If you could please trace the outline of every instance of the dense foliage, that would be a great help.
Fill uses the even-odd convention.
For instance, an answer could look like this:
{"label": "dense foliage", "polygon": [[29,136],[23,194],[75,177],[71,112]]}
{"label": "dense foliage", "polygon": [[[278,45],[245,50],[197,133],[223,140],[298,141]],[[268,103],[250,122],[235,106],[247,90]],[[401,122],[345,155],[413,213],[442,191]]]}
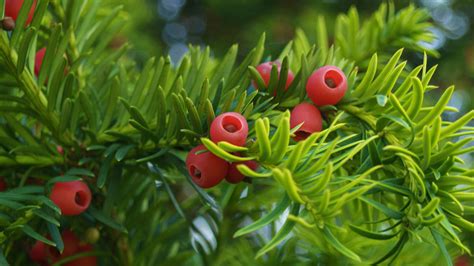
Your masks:
{"label": "dense foliage", "polygon": [[[192,47],[178,65],[172,65],[168,57],[152,58],[141,68],[127,58],[128,43],[118,48],[110,43],[126,23],[124,10],[96,0],[39,0],[32,22],[26,27],[27,13],[34,0],[26,0],[13,31],[0,30],[0,173],[9,188],[0,194],[0,264],[24,265],[30,263],[26,252],[37,239],[62,251],[64,247],[59,231],[71,228],[87,242],[95,242],[93,253],[105,265],[169,265],[173,264],[208,265],[260,265],[301,264],[396,263],[436,262],[448,265],[461,254],[470,252],[465,239],[474,229],[474,223],[466,217],[474,214],[474,172],[459,156],[473,151],[473,128],[468,126],[474,115],[472,110],[453,122],[443,121],[441,114],[458,110],[447,105],[455,87],[446,88],[434,106],[424,100],[425,94],[438,88],[430,82],[437,68],[427,68],[428,55],[437,55],[436,51],[424,50],[419,42],[432,40],[427,12],[412,5],[396,12],[392,4],[383,4],[368,20],[360,21],[356,8],[338,17],[334,29],[334,42],[329,42],[324,17],[315,18],[314,45],[302,30],[297,30],[294,38],[276,58],[264,58],[265,35],[261,36],[256,45],[241,61],[237,62],[238,45],[231,46],[223,58],[212,58],[210,48]],[[292,141],[288,109],[306,100],[305,85],[310,74],[322,65],[336,65],[346,73],[349,89],[341,103],[323,108],[325,130],[299,142]],[[255,171],[243,165],[237,168],[252,179],[250,184],[222,184],[210,190],[202,190],[191,181],[184,164],[187,151],[201,143],[218,156],[230,162],[255,159],[261,166]],[[65,217],[48,197],[55,182],[84,179],[93,193],[91,206],[81,216]],[[228,110],[241,113],[248,119],[250,144],[243,147],[209,141],[208,129],[215,116]],[[285,76],[272,75],[267,91],[254,89],[250,80],[260,81],[254,66],[269,59],[280,59],[282,71],[290,69],[296,74],[292,84],[285,93]],[[404,51],[425,53],[424,63],[417,67],[402,59]],[[38,77],[34,75],[35,53],[45,46],[46,52]],[[99,229],[100,238],[91,240],[90,228]],[[0,0],[0,18],[3,14],[5,0]]]}

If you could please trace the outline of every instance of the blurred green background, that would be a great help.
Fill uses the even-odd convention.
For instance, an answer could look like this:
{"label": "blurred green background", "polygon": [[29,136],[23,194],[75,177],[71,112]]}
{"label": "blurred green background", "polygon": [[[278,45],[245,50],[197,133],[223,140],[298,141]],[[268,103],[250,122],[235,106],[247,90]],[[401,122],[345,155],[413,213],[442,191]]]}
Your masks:
{"label": "blurred green background", "polygon": [[[307,32],[315,31],[315,23],[317,15],[324,15],[330,30],[337,15],[348,10],[352,6],[356,6],[362,19],[376,10],[383,1],[363,0],[356,1],[344,0],[328,0],[322,1],[300,0],[285,1],[280,0],[116,0],[109,0],[111,5],[124,4],[129,16],[129,22],[121,37],[117,37],[117,42],[130,41],[134,46],[133,55],[139,62],[147,59],[151,55],[160,55],[169,53],[173,61],[177,62],[187,50],[187,44],[210,46],[215,56],[221,56],[234,42],[239,44],[241,57],[252,48],[262,31],[267,33],[267,54],[275,56],[293,36],[296,28],[301,28]],[[407,1],[394,1],[398,10],[411,3],[427,9],[431,14],[434,25],[432,29],[437,38],[433,43],[424,45],[437,48],[442,56],[437,59],[432,58],[428,63],[439,65],[434,82],[442,88],[455,84],[458,88],[451,104],[464,112],[473,108],[474,82],[474,0],[429,0]],[[415,64],[423,58],[421,54],[409,59]]]}

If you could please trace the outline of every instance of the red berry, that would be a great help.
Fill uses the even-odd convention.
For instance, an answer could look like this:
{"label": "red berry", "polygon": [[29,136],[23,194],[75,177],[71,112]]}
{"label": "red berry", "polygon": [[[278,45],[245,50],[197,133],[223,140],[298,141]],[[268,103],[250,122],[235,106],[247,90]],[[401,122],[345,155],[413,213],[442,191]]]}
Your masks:
{"label": "red berry", "polygon": [[46,52],[46,48],[42,48],[36,53],[35,62],[34,71],[36,76],[38,76],[40,72],[44,57]]}
{"label": "red berry", "polygon": [[[199,145],[191,150],[188,154],[186,161],[186,166],[189,173],[195,183],[199,186],[203,188],[209,188],[215,186],[221,182],[227,174],[229,168],[228,163],[224,160],[216,156],[207,150],[204,145]],[[195,153],[200,152],[197,154]]]}
{"label": "red berry", "polygon": [[248,161],[241,163],[234,163],[230,164],[228,172],[226,177],[225,178],[229,183],[236,184],[242,181],[245,177],[237,168],[238,165],[243,164],[244,164],[250,168],[250,169],[255,170],[258,168],[258,163],[252,160],[253,161]]}
{"label": "red berry", "polygon": [[[264,82],[265,86],[268,86],[270,79],[271,75],[271,71],[273,64],[273,62],[266,62],[257,66],[256,69],[259,73]],[[261,89],[263,88],[258,88],[257,84],[255,83],[253,84],[256,89]]]}
{"label": "red berry", "polygon": [[84,182],[80,181],[73,181],[69,182],[61,182],[55,183],[53,187],[50,195],[50,199],[61,209],[63,215],[69,216],[73,215],[77,215],[83,212],[88,208],[91,201],[91,192],[88,186]]}
{"label": "red berry", "polygon": [[301,127],[295,133],[294,140],[298,141],[306,139],[310,135],[315,132],[318,132],[322,130],[322,119],[321,114],[317,107],[309,103],[302,103],[296,106],[295,106],[291,113],[290,122],[290,127],[293,128],[297,126],[302,123],[303,123]]}
{"label": "red berry", "polygon": [[347,89],[347,80],[345,74],[338,67],[334,66],[325,66],[318,69],[312,73],[308,80],[306,87],[307,94],[310,99],[318,106],[331,105],[335,105],[343,98],[345,93]]}
{"label": "red berry", "polygon": [[0,177],[0,192],[5,191],[7,189],[7,185],[5,181],[4,182],[3,177]]}
{"label": "red berry", "polygon": [[[84,256],[64,264],[66,266],[96,266],[97,264],[97,260],[96,256]],[[84,252],[89,252],[93,251],[93,246],[88,244],[86,245],[79,246],[79,249],[77,253],[76,251],[76,254]]]}
{"label": "red berry", "polygon": [[470,264],[470,261],[469,256],[465,255],[458,257],[455,262],[455,266],[468,266],[473,264]]}
{"label": "red berry", "polygon": [[[24,2],[24,0],[6,0],[5,3],[5,17],[11,17],[16,21],[18,16],[20,12],[20,10]],[[37,1],[35,0],[34,0],[33,4],[28,14],[28,19],[27,17],[26,25],[30,24],[31,20],[32,20]]]}
{"label": "red berry", "polygon": [[54,262],[56,262],[67,257],[71,256],[75,254],[79,251],[80,240],[73,232],[69,230],[66,230],[62,232],[61,237],[63,241],[64,245],[63,253],[59,253],[58,250],[54,247],[49,247],[47,256]]}
{"label": "red berry", "polygon": [[47,249],[46,244],[40,241],[36,241],[29,252],[29,256],[31,260],[38,263],[45,262],[46,262],[47,256]]}
{"label": "red berry", "polygon": [[[278,77],[280,77],[281,65],[279,62],[275,61],[276,62],[266,62],[261,64],[256,67],[256,69],[260,74],[264,82],[265,86],[268,86],[270,81],[272,67],[275,63],[278,67]],[[285,90],[287,90],[289,86],[290,86],[294,79],[294,75],[291,70],[288,70],[287,78],[285,86]],[[253,82],[254,88],[259,89],[255,82]]]}
{"label": "red berry", "polygon": [[56,146],[56,148],[57,152],[61,155],[64,155],[64,148],[60,145]]}
{"label": "red berry", "polygon": [[215,142],[226,141],[232,144],[239,146],[244,146],[248,135],[248,125],[245,117],[238,113],[232,112],[228,112],[220,115],[215,118],[211,125],[210,130],[210,136],[211,140]]}

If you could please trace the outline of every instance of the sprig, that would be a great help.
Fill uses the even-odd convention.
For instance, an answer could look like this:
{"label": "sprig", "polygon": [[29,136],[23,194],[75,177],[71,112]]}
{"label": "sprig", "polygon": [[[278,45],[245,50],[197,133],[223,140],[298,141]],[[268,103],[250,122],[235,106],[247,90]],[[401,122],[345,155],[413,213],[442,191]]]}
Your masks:
{"label": "sprig", "polygon": [[[16,259],[14,247],[18,238],[29,237],[63,249],[58,227],[65,222],[59,218],[57,207],[48,200],[45,188],[22,186],[31,175],[40,175],[47,187],[55,182],[88,178],[98,199],[80,221],[102,224],[106,240],[118,243],[121,256],[113,259],[130,264],[182,262],[194,246],[203,260],[230,249],[226,243],[234,236],[249,235],[255,241],[235,249],[260,248],[248,261],[278,259],[279,250],[320,252],[319,257],[347,258],[348,263],[367,261],[374,263],[411,257],[405,253],[410,246],[423,247],[423,243],[436,244],[448,265],[459,251],[470,252],[460,236],[474,228],[467,216],[472,214],[473,171],[461,161],[460,155],[472,152],[473,129],[468,126],[474,115],[472,111],[453,122],[443,121],[442,113],[453,110],[448,104],[455,87],[447,88],[434,106],[425,103],[425,93],[437,88],[430,83],[437,66],[428,69],[428,54],[437,55],[436,51],[426,50],[419,43],[433,39],[426,11],[410,6],[396,12],[392,3],[384,4],[367,20],[361,21],[355,8],[337,18],[332,45],[324,17],[317,17],[315,36],[308,36],[300,29],[277,58],[282,62],[282,72],[289,68],[296,74],[292,85],[285,92],[286,75],[279,76],[275,66],[266,89],[255,68],[263,59],[265,48],[265,34],[241,61],[237,62],[238,45],[231,46],[223,58],[213,58],[210,48],[189,47],[189,51],[176,66],[167,56],[151,58],[140,68],[127,58],[128,44],[116,50],[107,45],[126,22],[122,6],[110,10],[99,1],[71,1],[40,1],[30,27],[17,26],[11,36],[0,30],[0,68],[6,70],[0,82],[0,163],[10,183],[21,186],[0,194],[0,248],[7,259]],[[343,101],[336,106],[324,109],[325,129],[298,143],[292,140],[296,128],[290,128],[290,108],[306,99],[305,84],[312,71],[323,65],[336,65],[347,75],[349,89]],[[227,162],[258,161],[260,167],[255,171],[242,164],[236,168],[254,181],[254,185],[233,187],[224,184],[222,190],[203,191],[193,183],[184,166],[187,150],[200,143]],[[250,128],[248,146],[239,147],[223,142],[215,144],[208,139],[208,128],[215,116],[226,111],[240,112],[247,118]],[[426,52],[423,64],[414,68],[404,59],[402,49]],[[47,51],[39,76],[34,77],[34,52],[46,44]],[[255,236],[264,226],[275,227],[268,242],[259,240]],[[206,219],[211,235],[207,234],[195,225],[197,219]],[[24,6],[16,25],[24,25],[28,9]],[[37,225],[46,223],[51,239],[46,238]],[[104,245],[104,254],[117,253],[111,245]],[[67,153],[63,155],[56,151],[56,145],[63,145]],[[182,244],[189,232],[192,244]],[[264,198],[258,206],[254,202],[260,197]],[[261,90],[253,89],[252,79]],[[253,204],[244,205],[248,197]],[[249,219],[255,221],[243,226]]]}

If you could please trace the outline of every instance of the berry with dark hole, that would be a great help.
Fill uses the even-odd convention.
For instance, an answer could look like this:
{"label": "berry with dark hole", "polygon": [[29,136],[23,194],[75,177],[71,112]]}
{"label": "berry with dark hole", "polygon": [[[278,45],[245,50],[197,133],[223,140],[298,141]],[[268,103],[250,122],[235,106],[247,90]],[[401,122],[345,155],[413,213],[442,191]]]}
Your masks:
{"label": "berry with dark hole", "polygon": [[[268,87],[270,80],[271,76],[271,72],[273,65],[277,65],[278,73],[278,78],[280,78],[281,64],[277,61],[273,62],[266,62],[259,65],[256,68],[263,80],[266,87]],[[289,86],[290,86],[294,79],[294,75],[292,71],[288,70],[286,83],[285,86],[285,90],[287,90]],[[253,81],[253,85],[257,90],[263,88],[258,88],[257,84]],[[276,91],[275,94],[276,96]]]}
{"label": "berry with dark hole", "polygon": [[243,164],[250,168],[250,169],[255,170],[258,168],[258,163],[252,160],[240,163],[232,163],[230,164],[228,172],[225,178],[229,183],[236,184],[244,180],[246,176],[241,173],[237,168],[238,165]]}
{"label": "berry with dark hole", "polygon": [[14,29],[16,25],[15,21],[10,17],[6,17],[2,20],[1,21],[1,25],[2,29],[6,31],[10,31],[14,30]]}
{"label": "berry with dark hole", "polygon": [[302,103],[296,106],[295,106],[291,113],[290,120],[290,127],[293,128],[297,126],[302,123],[304,123],[301,126],[295,133],[294,141],[299,141],[303,140],[310,136],[312,133],[322,131],[322,117],[320,112],[317,107],[312,104],[308,103]]}
{"label": "berry with dark hole", "polygon": [[84,182],[80,181],[71,181],[69,182],[61,182],[55,183],[53,187],[50,195],[50,199],[61,209],[63,215],[70,216],[79,214],[85,211],[89,207],[92,197],[91,192],[88,186]]}
{"label": "berry with dark hole", "polygon": [[203,188],[210,188],[215,186],[221,182],[224,179],[228,172],[229,164],[224,160],[218,157],[207,150],[204,145],[199,145],[191,150],[188,154],[186,160],[186,166],[189,173],[193,181],[199,186]]}
{"label": "berry with dark hole", "polygon": [[225,141],[238,146],[244,146],[248,135],[248,126],[247,121],[245,117],[238,113],[232,112],[228,112],[220,115],[215,118],[211,124],[210,129],[210,137],[213,142]]}
{"label": "berry with dark hole", "polygon": [[344,96],[347,89],[347,79],[345,75],[342,70],[335,66],[325,66],[320,68],[313,72],[311,76],[310,76],[306,85],[306,89],[308,97],[318,106],[330,105],[334,105],[338,103]]}
{"label": "berry with dark hole", "polygon": [[47,262],[47,248],[46,244],[40,241],[36,241],[28,253],[30,258],[32,261],[37,263],[42,264]]}
{"label": "berry with dark hole", "polygon": [[8,187],[7,184],[3,179],[3,177],[0,177],[0,192],[5,191],[7,188]]}
{"label": "berry with dark hole", "polygon": [[[84,256],[64,264],[64,266],[96,266],[97,264],[97,257],[95,256]],[[93,246],[89,244],[85,244],[87,245],[81,245],[76,253],[76,254],[89,252],[93,251]]]}
{"label": "berry with dark hole", "polygon": [[[22,6],[24,2],[24,0],[6,0],[5,3],[5,17],[9,17],[13,18],[14,21],[16,21],[19,15]],[[26,21],[26,25],[29,25],[33,17],[34,11],[36,7],[36,0],[34,0],[33,4],[28,14],[28,17]]]}
{"label": "berry with dark hole", "polygon": [[36,53],[35,60],[34,71],[36,76],[40,76],[39,75],[43,61],[46,52],[46,48],[42,48]]}

